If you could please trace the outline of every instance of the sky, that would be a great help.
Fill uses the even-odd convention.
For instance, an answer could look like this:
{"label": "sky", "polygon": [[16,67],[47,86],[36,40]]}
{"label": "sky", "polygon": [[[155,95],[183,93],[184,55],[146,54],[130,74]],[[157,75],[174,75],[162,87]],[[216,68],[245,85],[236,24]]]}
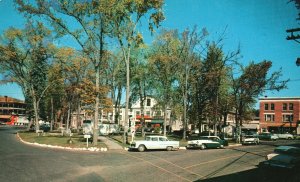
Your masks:
{"label": "sky", "polygon": [[[300,67],[296,66],[295,61],[300,55],[300,44],[294,41],[286,41],[287,34],[285,30],[300,27],[300,21],[295,21],[298,15],[298,11],[293,3],[288,3],[290,0],[195,0],[165,0],[164,12],[166,19],[162,24],[161,28],[170,29],[177,29],[181,32],[187,28],[191,29],[196,25],[199,29],[206,28],[209,33],[208,39],[212,41],[217,39],[224,33],[223,49],[225,54],[234,51],[240,46],[242,58],[239,60],[246,65],[251,61],[258,62],[265,60],[272,61],[273,65],[270,72],[273,72],[282,69],[282,80],[290,79],[291,80],[288,84],[288,89],[277,92],[268,92],[263,94],[269,97],[300,97]],[[13,4],[13,0],[0,0],[0,34],[6,29],[12,26],[20,28],[24,27],[25,22],[21,14],[16,11]],[[19,99],[25,99],[19,86],[12,84],[7,85],[0,85],[0,95],[5,95]],[[151,43],[154,37],[151,37],[146,28],[142,26],[141,31],[144,35],[146,43]]]}

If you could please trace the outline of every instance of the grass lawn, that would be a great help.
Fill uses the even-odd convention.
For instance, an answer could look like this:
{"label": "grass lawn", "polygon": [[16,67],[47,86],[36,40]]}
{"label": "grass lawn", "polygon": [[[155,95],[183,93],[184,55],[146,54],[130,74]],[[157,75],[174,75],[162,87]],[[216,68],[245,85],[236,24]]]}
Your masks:
{"label": "grass lawn", "polygon": [[[42,135],[38,136],[38,134],[33,132],[19,132],[19,135],[22,140],[32,143],[36,143],[43,144],[58,146],[76,148],[85,148],[86,146],[86,139],[81,135],[73,134],[72,138],[72,143],[69,143],[70,137],[66,136],[53,136],[48,134],[50,133],[45,133],[45,136]],[[93,146],[90,141],[89,143],[89,147],[94,147],[103,148],[107,147],[103,142],[98,140],[98,144],[97,146]]]}

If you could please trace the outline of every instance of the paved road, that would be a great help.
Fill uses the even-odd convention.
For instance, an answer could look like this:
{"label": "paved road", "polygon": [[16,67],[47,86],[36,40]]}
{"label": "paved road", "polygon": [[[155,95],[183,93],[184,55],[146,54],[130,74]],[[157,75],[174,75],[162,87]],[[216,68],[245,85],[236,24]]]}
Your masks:
{"label": "paved road", "polygon": [[267,143],[257,146],[243,146],[225,149],[199,150],[182,150],[169,152],[165,151],[130,152],[122,150],[113,150],[106,152],[77,152],[54,149],[43,148],[26,145],[18,141],[15,134],[16,129],[5,127],[0,127],[0,180],[5,182],[10,181],[86,181],[170,181],[238,181],[246,182],[271,181],[300,181],[298,176],[291,174],[286,174],[279,172],[259,170],[256,166],[259,162],[264,160],[264,156],[273,150],[277,143],[296,142],[292,141],[265,142]]}

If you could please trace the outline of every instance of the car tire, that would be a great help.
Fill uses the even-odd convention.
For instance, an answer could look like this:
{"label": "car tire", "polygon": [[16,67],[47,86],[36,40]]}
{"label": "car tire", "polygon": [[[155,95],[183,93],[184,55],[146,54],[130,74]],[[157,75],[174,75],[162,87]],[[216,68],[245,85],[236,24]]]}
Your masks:
{"label": "car tire", "polygon": [[165,149],[168,151],[170,151],[174,148],[170,146],[169,146]]}
{"label": "car tire", "polygon": [[138,150],[140,152],[144,152],[146,148],[145,147],[144,145],[139,145]]}
{"label": "car tire", "polygon": [[202,150],[206,149],[206,147],[203,143],[200,147],[201,151]]}

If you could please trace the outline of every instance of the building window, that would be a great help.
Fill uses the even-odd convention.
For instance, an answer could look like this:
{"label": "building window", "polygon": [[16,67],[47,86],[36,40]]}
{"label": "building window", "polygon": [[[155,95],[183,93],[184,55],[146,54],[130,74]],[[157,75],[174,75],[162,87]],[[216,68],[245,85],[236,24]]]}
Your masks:
{"label": "building window", "polygon": [[146,111],[146,115],[149,116],[150,116],[150,111]]}
{"label": "building window", "polygon": [[287,110],[287,103],[283,103],[283,109],[284,111]]}
{"label": "building window", "polygon": [[285,122],[292,122],[293,120],[293,114],[286,114],[282,116],[282,121]]}
{"label": "building window", "polygon": [[275,110],[275,104],[273,103],[271,103],[271,110]]}
{"label": "building window", "polygon": [[161,111],[156,111],[156,116],[161,116]]}
{"label": "building window", "polygon": [[147,104],[146,102],[147,105],[145,106],[151,106],[151,99],[147,99]]}
{"label": "building window", "polygon": [[136,111],[136,115],[140,115],[140,111]]}
{"label": "building window", "polygon": [[269,104],[265,104],[264,106],[265,110],[269,110]]}
{"label": "building window", "polygon": [[266,114],[265,117],[265,121],[274,122],[274,114]]}
{"label": "building window", "polygon": [[293,103],[289,103],[289,110],[293,110]]}

